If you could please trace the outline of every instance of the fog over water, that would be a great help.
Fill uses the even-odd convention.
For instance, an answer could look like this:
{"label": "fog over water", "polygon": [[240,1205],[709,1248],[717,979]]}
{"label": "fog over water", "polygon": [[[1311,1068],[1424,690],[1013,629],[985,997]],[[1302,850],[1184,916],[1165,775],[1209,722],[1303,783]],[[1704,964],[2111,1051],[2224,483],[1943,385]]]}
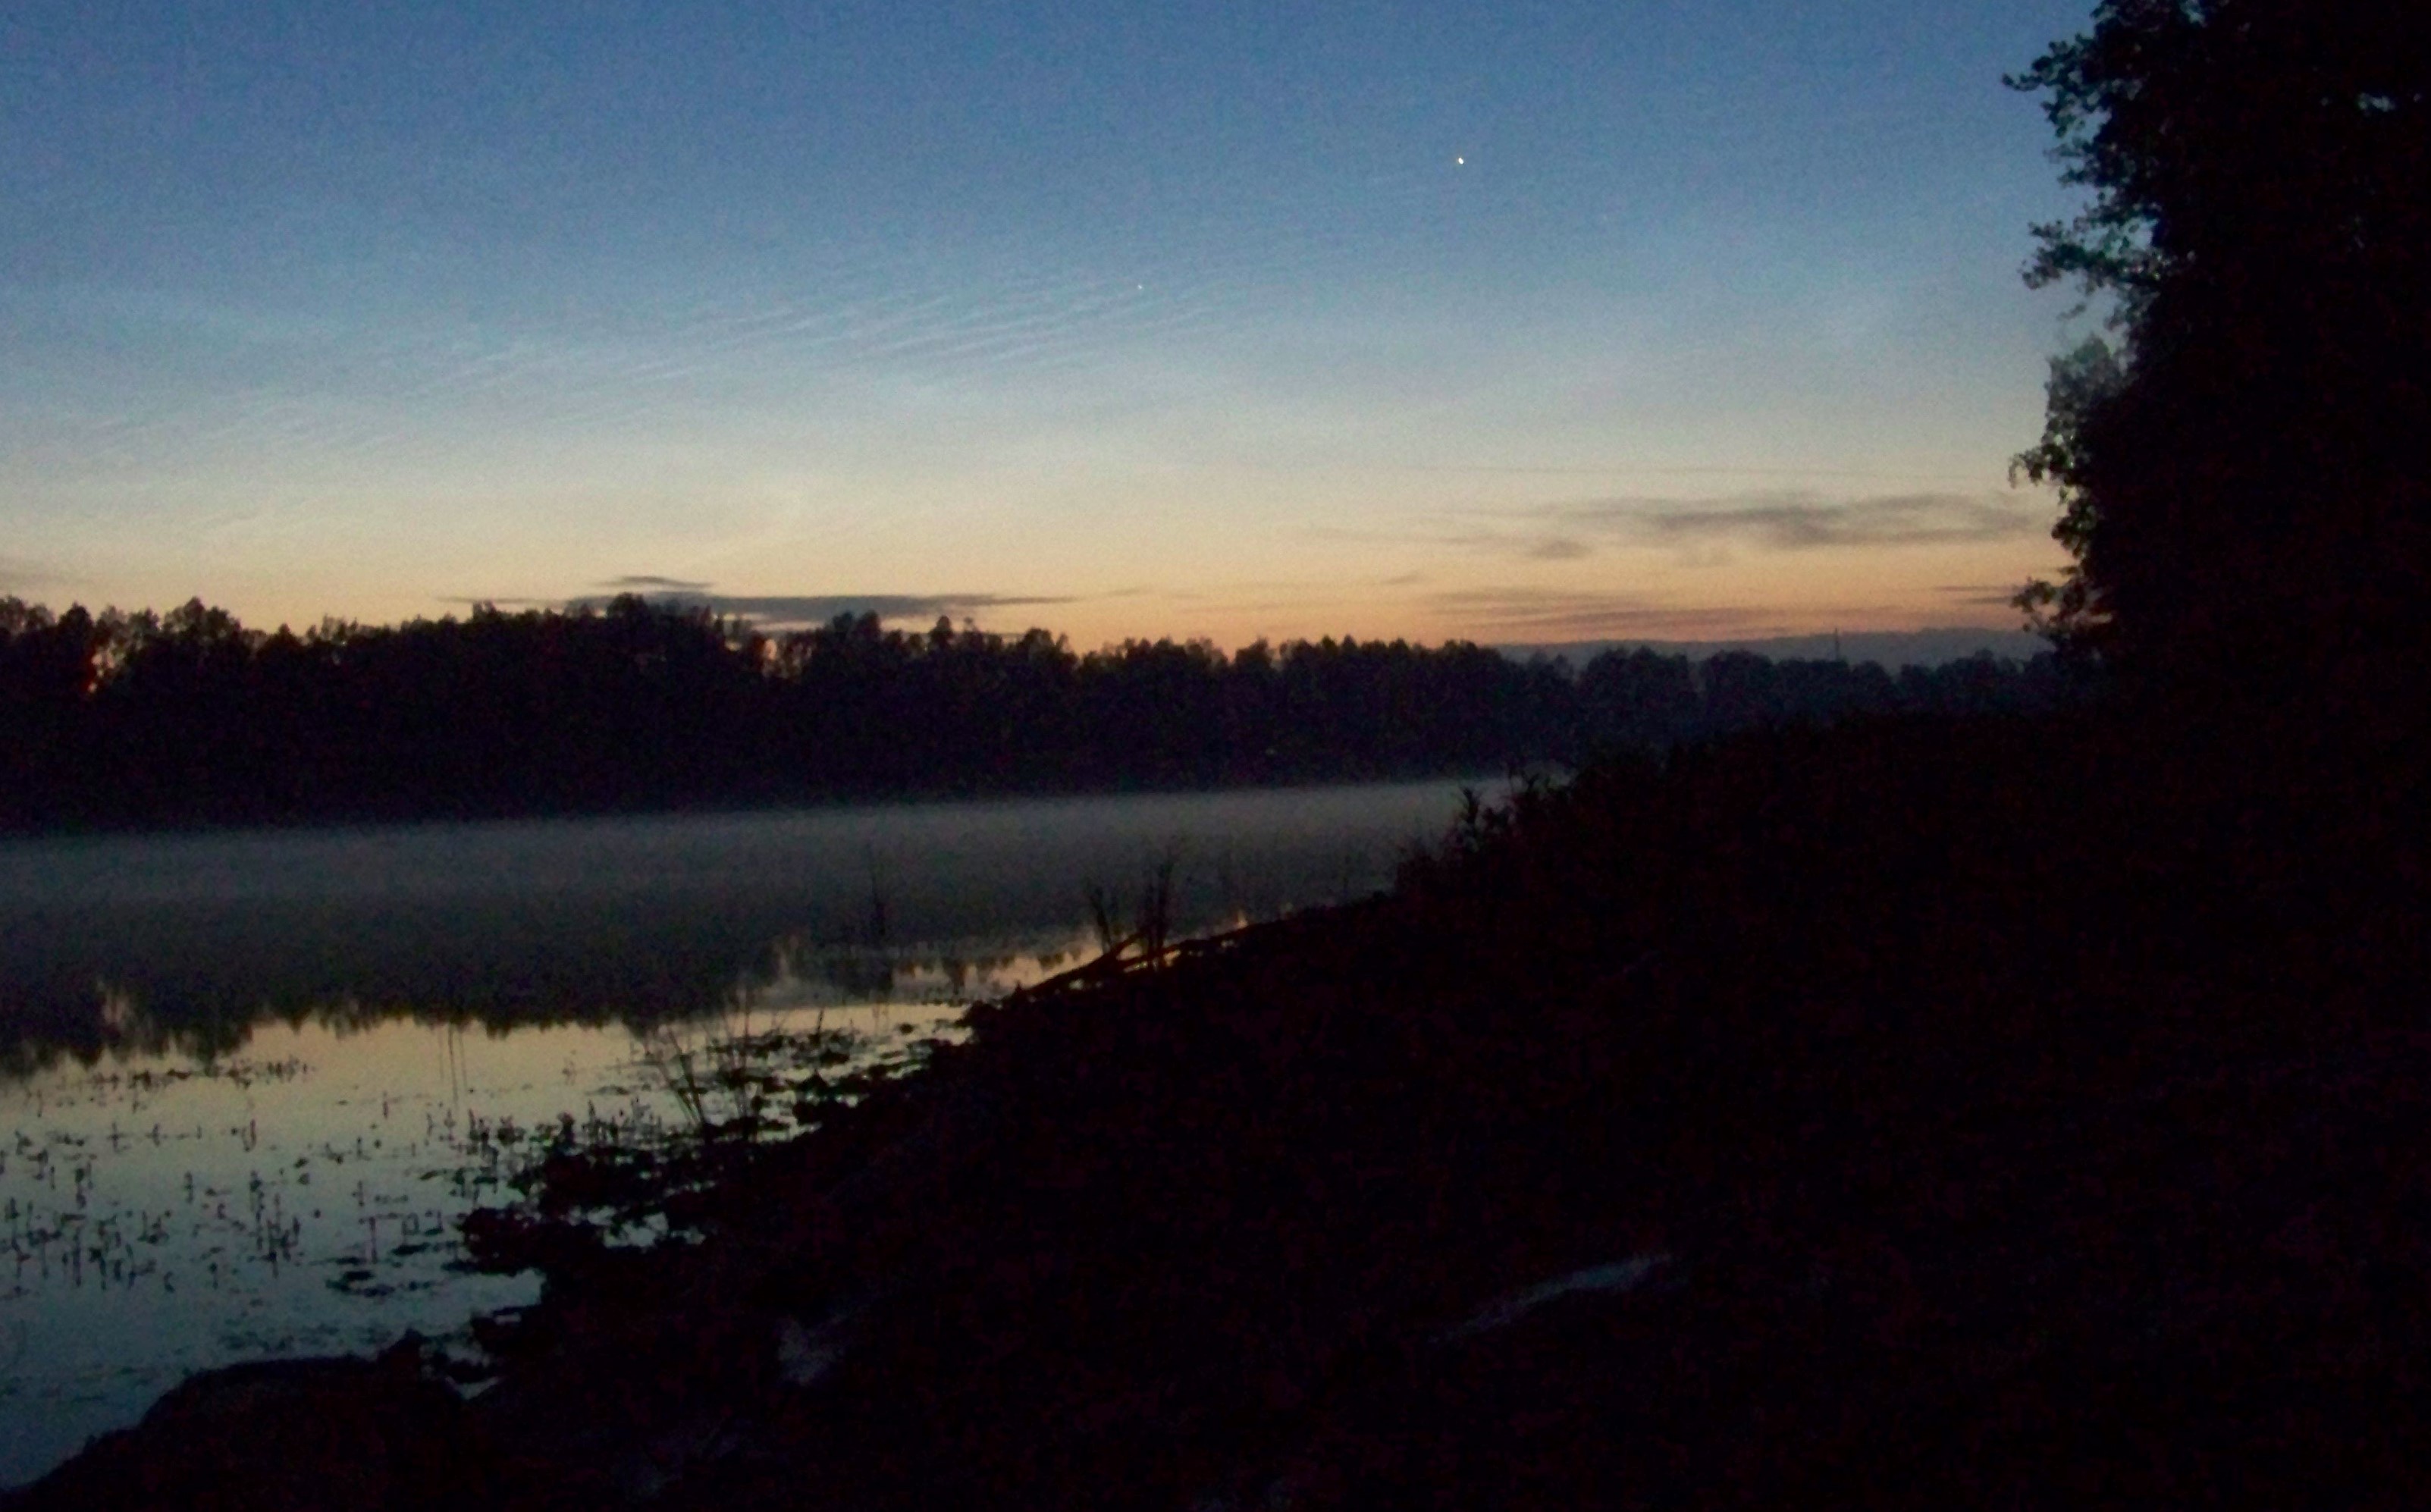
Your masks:
{"label": "fog over water", "polygon": [[464,1274],[455,1225],[472,1206],[502,1201],[546,1130],[650,1131],[681,1121],[654,1045],[732,1028],[816,1033],[874,1065],[951,1027],[962,1007],[1081,963],[1097,949],[1085,889],[1096,884],[1125,914],[1169,861],[1176,930],[1193,932],[1377,891],[1407,848],[1440,837],[1461,800],[1456,783],[854,807],[811,811],[277,832],[48,838],[0,844],[0,1486],[35,1476],[96,1433],[129,1422],[184,1373],[249,1357],[378,1349],[408,1326],[457,1341],[470,1314],[531,1300],[532,1281]]}
{"label": "fog over water", "polygon": [[390,1014],[506,1024],[569,1020],[642,1022],[718,1007],[734,988],[780,972],[780,956],[864,972],[877,959],[899,967],[1066,949],[1088,921],[1087,885],[1129,899],[1164,857],[1175,861],[1175,922],[1190,930],[1358,895],[1386,884],[1403,848],[1437,837],[1458,803],[1455,784],[1433,783],[1251,792],[845,807],[808,811],[23,841],[0,846],[0,1046],[20,1070],[62,1051],[87,1056],[111,1049],[231,1048],[260,1017],[302,1016],[358,1022]]}

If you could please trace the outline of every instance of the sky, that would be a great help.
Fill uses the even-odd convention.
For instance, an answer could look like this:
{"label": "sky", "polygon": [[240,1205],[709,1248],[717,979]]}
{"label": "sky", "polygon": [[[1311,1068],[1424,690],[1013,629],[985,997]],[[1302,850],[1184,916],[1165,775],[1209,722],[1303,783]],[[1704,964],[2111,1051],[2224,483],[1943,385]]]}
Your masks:
{"label": "sky", "polygon": [[2050,496],[2009,484],[2007,460],[2039,436],[2045,364],[2082,323],[2065,294],[2021,286],[2031,224],[2069,213],[2037,103],[2000,80],[2088,22],[2090,0],[1437,4],[1031,3],[449,0],[11,0],[0,25],[0,592],[40,602],[168,606],[197,596],[255,624],[382,621],[636,591],[689,595],[780,625],[851,609],[1065,632],[1085,648],[1129,635],[1279,640],[1330,634],[1521,643],[2016,624],[2006,594],[2059,564]]}

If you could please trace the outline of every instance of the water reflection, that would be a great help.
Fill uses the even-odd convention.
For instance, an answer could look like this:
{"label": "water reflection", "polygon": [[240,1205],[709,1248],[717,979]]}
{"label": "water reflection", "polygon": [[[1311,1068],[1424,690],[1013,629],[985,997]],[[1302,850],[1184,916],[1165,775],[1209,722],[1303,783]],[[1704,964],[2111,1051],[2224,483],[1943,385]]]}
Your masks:
{"label": "water reflection", "polygon": [[1458,805],[1457,788],[1430,784],[1299,792],[868,809],[827,813],[17,843],[0,848],[0,1486],[35,1476],[93,1434],[126,1422],[186,1372],[263,1354],[374,1350],[409,1326],[444,1340],[475,1314],[530,1300],[533,1282],[465,1273],[457,1224],[472,1207],[497,1201],[557,1130],[647,1132],[689,1116],[651,1056],[670,1036],[814,1034],[848,1050],[840,1067],[880,1062],[953,1026],[963,1005],[1040,980],[1089,954],[1088,887],[1122,898],[1171,861],[1173,925],[1184,932],[1363,893],[1384,883],[1403,846],[1436,834]]}
{"label": "water reflection", "polygon": [[[59,1064],[0,1092],[9,1134],[0,1151],[0,1486],[36,1475],[94,1434],[133,1420],[155,1397],[191,1371],[260,1355],[374,1351],[410,1326],[460,1348],[470,1316],[533,1301],[536,1281],[466,1271],[459,1225],[471,1209],[511,1199],[517,1179],[563,1135],[645,1146],[686,1118],[681,1100],[621,1027],[562,1025],[501,1033],[398,1019],[359,1031],[320,1024],[261,1026],[244,1055],[200,1063],[163,1058],[126,1069]],[[762,1037],[809,1030],[850,1048],[843,1066],[897,1055],[924,1035],[953,1033],[950,1004],[753,1010],[746,1024]]]}

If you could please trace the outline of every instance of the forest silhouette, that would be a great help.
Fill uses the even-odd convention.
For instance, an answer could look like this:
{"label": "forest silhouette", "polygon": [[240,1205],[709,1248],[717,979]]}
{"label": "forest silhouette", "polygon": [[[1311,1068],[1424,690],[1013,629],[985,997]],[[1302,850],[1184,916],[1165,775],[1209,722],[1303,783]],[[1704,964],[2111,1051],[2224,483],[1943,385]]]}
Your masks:
{"label": "forest silhouette", "polygon": [[1577,671],[1558,660],[1520,664],[1484,647],[1327,639],[1221,651],[1208,643],[1134,640],[1084,655],[1040,629],[1013,637],[941,621],[925,633],[886,629],[868,613],[775,636],[709,613],[625,596],[599,609],[495,611],[385,628],[330,622],[304,634],[260,632],[196,600],[166,613],[61,613],[0,598],[0,825],[31,828],[568,814],[884,796],[1189,787],[1497,774],[1612,748],[1654,748],[1749,725],[1904,712],[2048,709],[2072,693],[2057,662],[1966,661],[1929,670],[1724,653],[1697,665],[1682,655],[1604,652]]}

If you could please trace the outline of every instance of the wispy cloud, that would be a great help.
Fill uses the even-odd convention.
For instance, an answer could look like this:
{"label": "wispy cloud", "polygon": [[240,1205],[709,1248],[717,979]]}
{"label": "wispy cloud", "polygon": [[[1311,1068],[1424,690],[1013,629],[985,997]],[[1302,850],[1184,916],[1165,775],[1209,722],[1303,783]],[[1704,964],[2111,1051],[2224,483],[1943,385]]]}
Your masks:
{"label": "wispy cloud", "polygon": [[1593,554],[1588,545],[1572,537],[1556,535],[1544,537],[1527,545],[1521,553],[1531,560],[1551,561],[1567,561],[1583,559]]}
{"label": "wispy cloud", "polygon": [[699,595],[708,593],[713,585],[708,582],[676,579],[655,575],[628,575],[610,580],[599,585],[602,590],[612,593],[627,592],[644,594],[664,593]]}
{"label": "wispy cloud", "polygon": [[1600,528],[1623,538],[1651,544],[1688,546],[1738,544],[1760,549],[1799,550],[1986,542],[2029,535],[2043,527],[2039,508],[2000,495],[1935,492],[1882,496],[1836,500],[1801,493],[1743,496],[1735,498],[1691,502],[1620,498],[1557,507],[1555,517],[1576,528]]}
{"label": "wispy cloud", "polygon": [[1318,539],[1404,544],[1416,541],[1534,563],[1584,560],[1608,546],[1673,547],[1702,561],[1735,546],[1762,551],[1874,548],[1989,542],[2031,535],[2048,529],[2048,514],[2041,502],[1996,493],[1929,492],[1836,498],[1808,492],[1752,492],[1702,499],[1626,496],[1506,509],[1465,510],[1439,517],[1432,530],[1384,532],[1327,525],[1311,528]]}
{"label": "wispy cloud", "polygon": [[2020,587],[2018,583],[2003,584],[1956,584],[1937,585],[1935,591],[1943,595],[1953,603],[1971,607],[2011,607]]}
{"label": "wispy cloud", "polygon": [[1505,586],[1444,591],[1425,596],[1420,601],[1433,613],[1469,634],[1497,639],[1550,642],[1654,635],[1712,634],[1749,630],[1766,623],[1755,611],[1728,606],[1687,609],[1625,594],[1558,590],[1528,586]]}

